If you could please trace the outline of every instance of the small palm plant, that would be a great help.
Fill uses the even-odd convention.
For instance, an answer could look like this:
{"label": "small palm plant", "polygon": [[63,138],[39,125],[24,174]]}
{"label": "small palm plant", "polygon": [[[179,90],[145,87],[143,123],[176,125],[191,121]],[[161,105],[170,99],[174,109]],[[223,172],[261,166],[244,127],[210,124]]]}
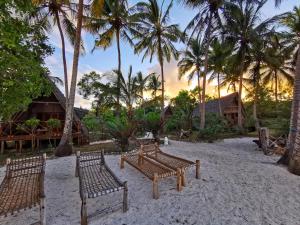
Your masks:
{"label": "small palm plant", "polygon": [[[46,121],[49,131],[50,135],[49,136],[49,143],[52,148],[51,137],[53,136],[55,129],[59,129],[57,128],[61,127],[61,121],[57,119],[53,118],[49,118],[51,119],[47,120],[47,123]],[[54,147],[56,147],[56,140],[54,136]]]}

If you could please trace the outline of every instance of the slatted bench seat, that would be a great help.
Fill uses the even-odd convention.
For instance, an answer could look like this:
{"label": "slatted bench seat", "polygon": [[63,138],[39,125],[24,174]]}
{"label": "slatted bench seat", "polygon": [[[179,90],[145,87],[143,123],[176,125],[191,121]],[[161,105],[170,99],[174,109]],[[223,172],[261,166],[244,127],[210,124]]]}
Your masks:
{"label": "slatted bench seat", "polygon": [[[79,183],[80,195],[82,203],[81,210],[81,225],[88,225],[88,219],[94,216],[105,213],[110,212],[117,210],[122,207],[124,212],[126,212],[128,208],[127,203],[127,182],[122,182],[118,179],[107,165],[106,165],[103,151],[97,151],[93,152],[81,153],[78,150],[77,154],[76,169],[76,174],[79,178]],[[100,211],[96,211],[94,214],[88,215],[87,212],[87,206],[86,206],[88,198],[94,198],[118,191],[123,191],[123,201],[115,204]]]}
{"label": "slatted bench seat", "polygon": [[147,177],[153,182],[153,196],[154,200],[159,198],[158,183],[161,179],[172,176],[177,176],[177,190],[180,191],[182,190],[181,181],[181,177],[180,170],[173,170],[146,157],[140,152],[136,152],[134,153],[130,153],[126,155],[122,155],[121,158],[121,169],[125,168],[124,167],[124,162],[126,162],[138,170]]}
{"label": "slatted bench seat", "polygon": [[43,156],[31,157],[13,160],[7,159],[6,165],[7,167],[6,174],[3,181],[0,186],[0,216],[6,216],[15,212],[19,212],[21,210],[34,207],[39,205],[40,209],[40,224],[45,225],[45,211],[44,209],[45,205],[44,182],[45,167],[46,159],[45,153]]}
{"label": "slatted bench seat", "polygon": [[182,185],[185,186],[185,180],[186,182],[185,174],[187,169],[194,166],[196,167],[196,179],[199,179],[200,167],[200,161],[198,160],[195,162],[188,160],[169,154],[162,152],[157,143],[154,144],[146,145],[141,145],[140,150],[145,156],[165,166],[174,170],[180,169],[182,178],[181,176]]}

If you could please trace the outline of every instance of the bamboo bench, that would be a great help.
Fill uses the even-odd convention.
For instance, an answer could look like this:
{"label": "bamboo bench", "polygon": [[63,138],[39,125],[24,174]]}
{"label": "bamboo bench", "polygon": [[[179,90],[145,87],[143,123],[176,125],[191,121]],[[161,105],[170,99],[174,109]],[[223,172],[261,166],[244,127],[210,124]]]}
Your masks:
{"label": "bamboo bench", "polygon": [[[77,155],[76,166],[76,170],[75,175],[79,177],[79,183],[80,195],[82,203],[81,208],[81,225],[88,225],[88,219],[97,215],[114,211],[122,207],[124,212],[128,211],[127,195],[128,191],[127,186],[127,182],[122,182],[118,179],[107,165],[106,165],[103,151],[97,151],[93,152],[81,153],[78,150]],[[88,216],[87,211],[87,206],[86,206],[88,198],[94,198],[105,195],[123,190],[123,202],[118,203],[114,205],[96,212]]]}
{"label": "bamboo bench", "polygon": [[6,162],[7,170],[3,181],[0,186],[0,216],[6,216],[15,212],[19,212],[20,210],[34,207],[39,205],[40,211],[40,225],[46,225],[45,214],[45,202],[44,183],[44,179],[46,158],[46,154],[43,155],[35,157],[31,157],[19,159],[11,160],[8,158]]}
{"label": "bamboo bench", "polygon": [[146,155],[146,157],[147,157],[167,167],[177,171],[179,168],[181,172],[181,176],[182,186],[185,186],[186,181],[185,174],[187,169],[194,166],[196,167],[196,176],[195,174],[196,179],[199,179],[200,167],[200,160],[196,160],[196,162],[195,162],[188,160],[172,155],[162,152],[157,143],[153,144],[147,145],[141,145],[140,149],[142,153]]}
{"label": "bamboo bench", "polygon": [[153,196],[154,200],[159,198],[158,184],[159,180],[163,179],[164,178],[173,176],[177,176],[177,190],[180,191],[182,190],[181,172],[180,169],[176,170],[174,170],[156,162],[146,157],[140,151],[138,152],[130,153],[126,155],[122,155],[121,158],[121,162],[120,166],[122,170],[124,167],[125,161],[130,165],[134,167],[151,180],[152,180],[153,184]]}

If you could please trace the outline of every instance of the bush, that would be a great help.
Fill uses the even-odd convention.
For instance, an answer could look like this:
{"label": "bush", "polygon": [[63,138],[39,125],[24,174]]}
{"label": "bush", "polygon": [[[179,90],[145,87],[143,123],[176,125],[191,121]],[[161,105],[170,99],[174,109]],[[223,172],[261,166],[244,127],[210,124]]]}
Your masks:
{"label": "bush", "polygon": [[143,124],[144,124],[146,129],[152,132],[153,135],[156,141],[159,141],[159,139],[158,135],[159,131],[162,127],[163,124],[162,123],[160,118],[160,114],[156,112],[148,112],[144,117],[144,119]]}

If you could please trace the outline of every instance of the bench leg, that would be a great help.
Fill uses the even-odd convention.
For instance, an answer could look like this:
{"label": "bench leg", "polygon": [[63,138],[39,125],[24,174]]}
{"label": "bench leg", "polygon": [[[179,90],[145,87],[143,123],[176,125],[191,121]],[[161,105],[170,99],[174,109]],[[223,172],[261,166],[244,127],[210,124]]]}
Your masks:
{"label": "bench leg", "polygon": [[86,203],[86,199],[84,199],[83,201],[82,199],[81,212],[81,225],[85,225],[89,224],[87,222],[87,212]]}
{"label": "bench leg", "polygon": [[182,179],[181,174],[181,169],[178,168],[177,171],[177,191],[182,191],[182,180],[181,177]]}
{"label": "bench leg", "polygon": [[186,180],[185,171],[186,170],[182,169],[181,174],[181,178],[182,186],[185,187],[186,185]]}
{"label": "bench leg", "polygon": [[158,199],[159,198],[158,183],[158,177],[157,173],[154,173],[153,182],[153,197],[154,199]]}
{"label": "bench leg", "polygon": [[128,190],[127,183],[125,180],[124,184],[124,188],[123,199],[123,212],[126,212],[128,209]]}
{"label": "bench leg", "polygon": [[43,198],[40,199],[40,224],[42,225],[46,225],[46,218],[45,205],[46,201],[44,196]]}
{"label": "bench leg", "polygon": [[196,160],[196,179],[199,179],[200,177],[200,160]]}

